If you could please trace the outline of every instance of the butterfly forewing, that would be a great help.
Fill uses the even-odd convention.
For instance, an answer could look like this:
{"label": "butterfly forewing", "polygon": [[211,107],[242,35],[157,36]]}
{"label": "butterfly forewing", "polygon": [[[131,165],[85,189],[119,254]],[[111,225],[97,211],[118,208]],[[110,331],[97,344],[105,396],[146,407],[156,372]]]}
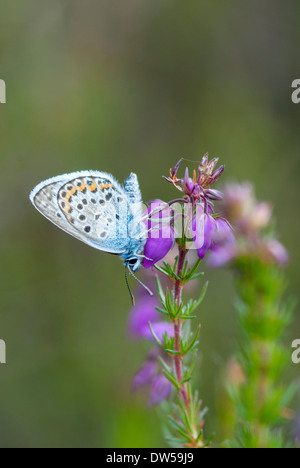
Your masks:
{"label": "butterfly forewing", "polygon": [[40,184],[32,191],[30,198],[36,208],[46,217],[56,225],[73,236],[90,245],[104,251],[121,254],[125,251],[128,244],[127,221],[127,208],[126,196],[117,182],[110,176],[104,173],[92,173],[87,171],[80,173],[75,173],[51,179]]}

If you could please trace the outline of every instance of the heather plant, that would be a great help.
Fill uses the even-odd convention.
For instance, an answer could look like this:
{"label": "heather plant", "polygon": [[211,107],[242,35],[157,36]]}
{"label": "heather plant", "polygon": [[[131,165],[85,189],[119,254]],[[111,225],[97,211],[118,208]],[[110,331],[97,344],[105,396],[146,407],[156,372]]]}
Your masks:
{"label": "heather plant", "polygon": [[[224,171],[224,165],[215,170],[218,158],[210,160],[206,154],[191,178],[187,168],[183,178],[177,177],[181,161],[179,161],[166,179],[180,193],[180,197],[166,203],[160,200],[151,201],[146,216],[149,236],[145,247],[143,264],[145,269],[156,270],[156,295],[150,297],[145,291],[139,293],[137,302],[130,315],[129,329],[132,336],[139,336],[153,341],[155,346],[148,355],[144,364],[134,378],[133,389],[147,385],[150,390],[149,405],[157,404],[171,397],[171,403],[165,405],[169,422],[168,439],[172,445],[188,447],[201,448],[209,446],[210,442],[204,432],[206,408],[202,404],[198,391],[193,389],[192,379],[197,350],[199,343],[200,325],[192,326],[192,322],[198,322],[198,310],[204,298],[208,283],[202,280],[203,273],[199,271],[200,264],[208,252],[216,249],[221,246],[230,249],[234,247],[235,241],[230,224],[224,216],[219,216],[214,207],[214,202],[223,200],[223,194],[212,187]],[[185,300],[183,293],[193,281],[202,281],[202,290],[199,298]]]}
{"label": "heather plant", "polygon": [[293,383],[287,387],[282,377],[291,359],[290,350],[285,347],[283,339],[287,327],[291,322],[294,305],[293,301],[285,299],[286,279],[283,268],[288,261],[288,254],[284,246],[278,241],[274,232],[271,205],[265,202],[257,202],[252,185],[248,183],[242,184],[230,184],[225,189],[221,208],[223,215],[229,219],[234,228],[236,243],[229,248],[221,244],[208,256],[208,263],[213,267],[229,265],[234,275],[237,294],[236,305],[239,327],[239,349],[230,364],[227,381],[227,387],[233,403],[229,407],[231,426],[227,435],[231,437],[229,444],[234,447],[253,448],[282,448],[288,443],[282,428],[283,423],[292,418],[292,413],[288,406],[297,388]]}

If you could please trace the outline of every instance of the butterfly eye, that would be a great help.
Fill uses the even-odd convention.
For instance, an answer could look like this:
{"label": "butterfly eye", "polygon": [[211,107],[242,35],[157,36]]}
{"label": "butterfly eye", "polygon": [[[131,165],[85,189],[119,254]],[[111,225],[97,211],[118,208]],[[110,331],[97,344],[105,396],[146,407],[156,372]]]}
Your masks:
{"label": "butterfly eye", "polygon": [[137,258],[133,258],[129,260],[128,263],[131,267],[135,266],[138,260]]}
{"label": "butterfly eye", "polygon": [[140,267],[140,259],[135,257],[131,258],[126,262],[126,263],[129,268],[129,270],[131,273],[137,271]]}

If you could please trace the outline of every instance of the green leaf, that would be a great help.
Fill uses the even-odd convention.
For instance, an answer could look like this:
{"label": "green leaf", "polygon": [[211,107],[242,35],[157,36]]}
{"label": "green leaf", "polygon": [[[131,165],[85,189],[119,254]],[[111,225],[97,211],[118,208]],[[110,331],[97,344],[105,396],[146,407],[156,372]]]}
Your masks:
{"label": "green leaf", "polygon": [[158,358],[163,368],[166,372],[170,372],[171,371],[170,367],[169,367],[161,356],[158,356]]}
{"label": "green leaf", "polygon": [[170,416],[168,418],[172,426],[184,437],[189,441],[190,440],[190,436],[189,435],[185,430],[175,419]]}
{"label": "green leaf", "polygon": [[165,302],[165,296],[162,288],[161,283],[158,276],[156,274],[155,281],[156,279],[156,284],[158,295],[162,304],[166,303]]}
{"label": "green leaf", "polygon": [[287,406],[294,397],[298,390],[298,385],[296,382],[292,382],[288,387],[281,398],[281,400],[280,402],[283,407]]}
{"label": "green leaf", "polygon": [[182,353],[179,351],[177,351],[169,349],[164,348],[167,353],[175,355],[179,355]]}
{"label": "green leaf", "polygon": [[207,280],[202,289],[202,290],[201,294],[197,302],[196,303],[196,307],[198,307],[202,302],[205,297],[208,287],[209,282]]}
{"label": "green leaf", "polygon": [[177,380],[176,381],[176,377],[170,372],[166,371],[164,371],[164,374],[167,379],[174,385],[177,390],[180,390],[180,386]]}
{"label": "green leaf", "polygon": [[180,382],[180,386],[181,386],[185,383],[191,381],[192,377],[190,377],[192,376],[188,377],[184,379]]}
{"label": "green leaf", "polygon": [[190,351],[194,349],[197,344],[198,344],[197,339],[199,335],[201,327],[201,325],[200,324],[197,328],[196,332],[193,338],[189,344],[185,346],[184,346],[182,350],[183,354],[187,354]]}
{"label": "green leaf", "polygon": [[[193,268],[189,271],[189,275],[190,277],[194,275],[196,272],[201,262],[201,261],[202,260],[198,259]],[[204,273],[201,273],[201,275],[204,275]]]}
{"label": "green leaf", "polygon": [[156,269],[157,270],[163,274],[169,277],[169,275],[168,271],[167,271],[164,269],[155,264],[154,265],[154,266]]}
{"label": "green leaf", "polygon": [[190,278],[190,280],[194,280],[204,275],[204,274],[205,273],[201,272],[199,273],[198,273],[194,275]]}
{"label": "green leaf", "polygon": [[187,319],[193,319],[197,318],[197,316],[183,315],[177,315],[177,318],[184,320]]}
{"label": "green leaf", "polygon": [[153,337],[154,338],[158,345],[164,348],[163,344],[159,339],[155,333],[153,329],[150,321],[148,322],[150,329],[151,333]]}
{"label": "green leaf", "polygon": [[169,316],[169,314],[166,310],[159,307],[155,307],[155,309],[164,315]]}

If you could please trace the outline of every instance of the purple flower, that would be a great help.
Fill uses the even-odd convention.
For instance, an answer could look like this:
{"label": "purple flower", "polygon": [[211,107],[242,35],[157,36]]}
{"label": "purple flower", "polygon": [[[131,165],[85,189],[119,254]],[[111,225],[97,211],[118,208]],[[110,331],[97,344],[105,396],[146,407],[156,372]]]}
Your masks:
{"label": "purple flower", "polygon": [[213,235],[213,240],[211,248],[211,251],[220,246],[234,246],[235,244],[235,237],[232,231],[232,228],[226,219],[220,217],[216,217],[218,218],[215,218],[216,228]]}
{"label": "purple flower", "polygon": [[217,181],[222,174],[225,168],[224,164],[218,168],[219,169],[214,170],[218,162],[219,158],[215,158],[210,161],[209,162],[208,155],[207,153],[202,159],[201,163],[198,169],[198,181],[200,185],[204,188],[213,184]]}
{"label": "purple flower", "polygon": [[[213,185],[219,178],[222,174],[225,168],[224,164],[215,170],[215,168],[218,162],[218,158],[213,158],[210,162],[208,158],[208,153],[202,159],[200,164],[198,167],[198,173],[194,171],[192,179],[189,175],[188,168],[186,168],[184,179],[177,179],[177,173],[182,160],[181,158],[174,168],[175,169],[170,169],[170,177],[164,177],[167,181],[171,183],[179,190],[192,200],[196,201],[198,199],[200,202],[201,196],[209,198],[209,194],[214,197],[217,195],[211,190],[207,190],[207,194],[205,193],[207,187]],[[219,192],[217,200],[221,194]]]}
{"label": "purple flower", "polygon": [[231,261],[232,261],[235,256],[236,250],[234,246],[230,245],[226,246],[223,246],[215,247],[213,251],[211,252],[210,253],[207,259],[208,266],[212,268],[219,268],[227,264]]}
{"label": "purple flower", "polygon": [[194,241],[194,245],[197,250],[198,256],[201,259],[203,259],[211,245],[213,240],[213,236],[216,229],[216,224],[214,219],[211,215],[207,214],[201,214],[198,209],[195,217],[193,229],[195,232]]}
{"label": "purple flower", "polygon": [[235,237],[233,234],[232,229],[228,222],[223,218],[215,218],[216,228],[212,236],[212,241],[210,247],[211,252],[208,258],[208,264],[210,267],[217,268],[222,266],[226,264],[232,260],[235,254],[236,250],[236,242]]}
{"label": "purple flower", "polygon": [[151,385],[151,391],[149,401],[149,406],[157,405],[158,404],[169,397],[171,393],[172,386],[169,380],[162,374],[157,374],[153,379]]}
{"label": "purple flower", "polygon": [[268,253],[274,261],[280,265],[284,265],[283,266],[287,264],[289,260],[289,255],[287,251],[283,245],[277,240],[275,239],[271,239],[273,240],[268,240],[265,244],[266,253]]}
{"label": "purple flower", "polygon": [[210,265],[216,267],[221,266],[236,258],[243,256],[258,257],[262,262],[269,263],[276,263],[282,266],[286,264],[289,258],[288,253],[284,246],[277,239],[270,239],[269,235],[264,232],[264,229],[269,226],[272,218],[272,206],[266,202],[258,202],[256,199],[253,186],[247,182],[240,184],[230,184],[225,189],[222,210],[224,214],[234,226],[238,241],[235,249],[229,235],[229,242],[225,243],[221,241],[213,251],[208,260]]}
{"label": "purple flower", "polygon": [[[235,239],[229,224],[224,218],[216,217],[214,218],[210,213],[203,213],[202,207],[198,205],[193,222],[194,242],[194,246],[197,250],[198,257],[203,260],[208,250],[216,251],[220,251],[221,247],[231,251],[235,244]],[[223,255],[224,257],[225,252],[224,250]]]}
{"label": "purple flower", "polygon": [[183,192],[188,196],[191,201],[193,200],[195,201],[200,199],[201,192],[201,188],[199,184],[196,179],[196,175],[195,171],[192,179],[189,175],[189,170],[190,169],[186,168],[184,178],[179,181],[181,185],[182,189]]}
{"label": "purple flower", "polygon": [[174,332],[172,324],[167,322],[161,321],[162,314],[155,309],[160,305],[158,299],[150,295],[142,289],[136,304],[132,309],[129,318],[129,323],[128,328],[130,336],[134,338],[144,338],[155,341],[150,329],[149,322],[150,322],[153,330],[157,337],[163,342],[163,335],[167,332],[168,336],[172,336]]}
{"label": "purple flower", "polygon": [[191,195],[194,189],[194,186],[195,184],[192,178],[189,177],[189,171],[186,167],[184,179],[182,180],[182,184],[183,188],[188,195]]}
{"label": "purple flower", "polygon": [[148,357],[144,364],[136,374],[133,380],[132,385],[132,390],[134,390],[147,385],[150,385],[156,375],[157,371],[157,363],[156,359],[151,359]]}
{"label": "purple flower", "polygon": [[172,211],[168,204],[160,200],[156,200],[149,205],[147,212],[149,217],[147,221],[147,228],[149,232],[148,238],[144,250],[144,254],[143,265],[145,269],[153,268],[154,264],[165,257],[172,248],[174,244],[174,230],[171,223]]}
{"label": "purple flower", "polygon": [[132,385],[132,391],[146,386],[150,387],[150,394],[148,402],[149,407],[158,404],[169,397],[171,393],[172,386],[170,382],[163,374],[159,373],[159,367],[158,358],[160,354],[160,350],[158,348],[154,348],[148,355],[145,362],[135,376]]}
{"label": "purple flower", "polygon": [[272,216],[272,208],[270,204],[266,202],[257,202],[255,195],[253,186],[249,182],[245,182],[242,184],[231,184],[226,186],[224,195],[223,208],[225,215],[233,224],[238,231],[249,237],[253,237],[253,235],[259,234],[261,230],[269,224]]}

